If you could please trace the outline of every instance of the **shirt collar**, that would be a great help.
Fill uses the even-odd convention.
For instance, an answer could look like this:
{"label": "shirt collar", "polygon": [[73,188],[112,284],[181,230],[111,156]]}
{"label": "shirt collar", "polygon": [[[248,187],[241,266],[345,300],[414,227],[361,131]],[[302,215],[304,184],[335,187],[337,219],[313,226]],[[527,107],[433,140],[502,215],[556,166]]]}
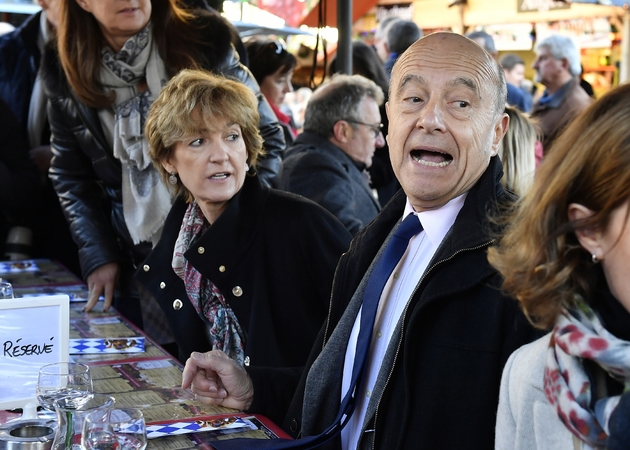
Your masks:
{"label": "shirt collar", "polygon": [[403,218],[412,213],[418,217],[424,229],[426,236],[434,247],[438,247],[454,223],[459,212],[463,206],[467,195],[467,192],[449,201],[449,202],[437,209],[425,211],[417,213],[413,208],[407,196],[406,205],[404,211]]}
{"label": "shirt collar", "polygon": [[572,79],[566,83],[557,91],[554,94],[548,95],[546,90],[540,99],[538,104],[548,106],[552,108],[557,108],[560,104],[574,79]]}

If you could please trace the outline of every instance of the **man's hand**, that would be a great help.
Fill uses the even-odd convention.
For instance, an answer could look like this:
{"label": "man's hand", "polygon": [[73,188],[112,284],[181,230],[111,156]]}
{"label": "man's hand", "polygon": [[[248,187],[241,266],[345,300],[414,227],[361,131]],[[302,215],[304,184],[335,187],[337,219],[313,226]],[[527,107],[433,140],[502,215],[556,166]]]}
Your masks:
{"label": "man's hand", "polygon": [[111,307],[114,294],[114,290],[118,276],[119,268],[118,263],[108,263],[99,267],[88,276],[87,281],[89,290],[88,301],[84,311],[88,312],[91,311],[97,303],[100,296],[104,290],[104,295],[105,299],[104,304],[103,311],[107,311]]}
{"label": "man's hand", "polygon": [[220,350],[203,353],[193,352],[186,362],[183,373],[182,388],[190,388],[201,403],[209,405],[216,404],[245,411],[250,407],[253,400],[254,392],[252,381],[244,368]]}

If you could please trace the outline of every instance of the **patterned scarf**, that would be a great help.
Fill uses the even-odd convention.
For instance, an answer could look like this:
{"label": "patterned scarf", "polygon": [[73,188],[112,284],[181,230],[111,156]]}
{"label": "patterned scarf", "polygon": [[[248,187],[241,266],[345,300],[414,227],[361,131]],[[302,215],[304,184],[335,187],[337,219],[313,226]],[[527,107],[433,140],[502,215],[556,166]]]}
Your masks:
{"label": "patterned scarf", "polygon": [[202,235],[209,227],[197,203],[193,201],[188,207],[183,219],[181,228],[175,245],[172,263],[173,271],[183,280],[189,298],[200,317],[211,326],[210,333],[213,343],[213,350],[222,350],[230,357],[242,365],[244,360],[244,352],[246,337],[234,313],[217,287],[192,266],[184,256],[190,245],[197,237]]}
{"label": "patterned scarf", "polygon": [[595,393],[588,375],[585,371],[582,360],[587,359],[594,362],[607,372],[610,376],[626,385],[626,392],[630,384],[630,342],[619,339],[606,330],[592,309],[581,299],[577,299],[577,306],[570,311],[565,310],[559,318],[553,331],[548,351],[544,378],[545,394],[551,405],[555,407],[560,418],[567,428],[583,442],[583,448],[587,449],[604,447],[609,433],[608,423],[611,415],[620,400],[620,396],[603,397],[595,402],[595,407],[591,408],[592,399]]}
{"label": "patterned scarf", "polygon": [[[164,221],[171,207],[172,199],[169,190],[162,182],[148,155],[149,145],[144,136],[144,125],[151,105],[168,79],[165,67],[152,40],[151,23],[126,42],[121,50],[116,54],[107,46],[102,51],[103,69],[100,75],[100,80],[106,89],[115,93],[114,114],[108,109],[99,111],[99,117],[106,131],[113,136],[113,154],[122,162],[122,176],[123,212],[126,224],[134,243],[146,241],[157,243]],[[148,88],[145,92],[138,92],[138,83],[142,80],[146,80]]]}

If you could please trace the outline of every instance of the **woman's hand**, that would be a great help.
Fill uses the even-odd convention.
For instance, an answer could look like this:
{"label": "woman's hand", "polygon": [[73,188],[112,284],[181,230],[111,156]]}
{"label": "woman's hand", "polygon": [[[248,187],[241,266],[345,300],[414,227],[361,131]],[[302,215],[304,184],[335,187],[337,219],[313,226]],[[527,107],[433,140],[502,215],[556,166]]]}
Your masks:
{"label": "woman's hand", "polygon": [[108,263],[99,267],[88,276],[87,281],[89,290],[88,301],[84,311],[88,312],[91,311],[97,303],[100,296],[103,292],[105,298],[103,311],[107,311],[111,307],[113,299],[115,287],[119,271],[119,267],[117,263]]}
{"label": "woman's hand", "polygon": [[251,379],[243,367],[234,360],[230,358],[222,351],[217,350],[204,353],[193,352],[187,361],[183,372],[182,389],[190,388],[200,402],[207,405],[216,404],[245,411],[250,407],[253,400],[254,390]]}

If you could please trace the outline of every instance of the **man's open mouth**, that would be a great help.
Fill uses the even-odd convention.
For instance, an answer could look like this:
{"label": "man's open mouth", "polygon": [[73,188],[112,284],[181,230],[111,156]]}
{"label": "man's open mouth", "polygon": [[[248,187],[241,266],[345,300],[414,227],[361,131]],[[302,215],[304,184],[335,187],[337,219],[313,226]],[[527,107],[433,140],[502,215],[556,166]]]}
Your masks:
{"label": "man's open mouth", "polygon": [[411,157],[417,162],[423,165],[434,167],[445,167],[451,163],[453,158],[450,154],[435,151],[423,150],[411,150]]}

